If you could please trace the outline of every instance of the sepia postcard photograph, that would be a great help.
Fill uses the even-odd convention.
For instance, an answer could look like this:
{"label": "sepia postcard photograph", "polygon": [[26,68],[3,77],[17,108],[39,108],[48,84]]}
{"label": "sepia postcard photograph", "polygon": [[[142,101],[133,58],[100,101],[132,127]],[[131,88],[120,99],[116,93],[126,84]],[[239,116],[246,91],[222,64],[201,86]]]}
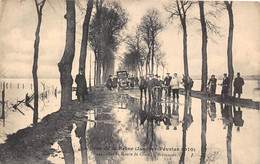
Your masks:
{"label": "sepia postcard photograph", "polygon": [[0,164],[143,164],[260,164],[260,1],[228,1],[168,0],[0,0]]}

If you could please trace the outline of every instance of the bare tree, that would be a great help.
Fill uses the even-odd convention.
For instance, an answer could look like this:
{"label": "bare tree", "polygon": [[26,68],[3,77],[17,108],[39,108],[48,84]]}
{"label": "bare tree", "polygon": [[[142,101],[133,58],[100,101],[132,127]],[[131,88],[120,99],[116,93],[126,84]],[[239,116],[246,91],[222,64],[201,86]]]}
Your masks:
{"label": "bare tree", "polygon": [[204,8],[204,1],[199,1],[200,17],[201,28],[202,34],[202,65],[201,84],[201,91],[205,92],[206,94],[207,88],[208,71],[207,60],[207,41],[208,43],[207,36],[207,28],[205,19]]}
{"label": "bare tree", "polygon": [[34,110],[33,119],[33,123],[37,123],[38,119],[38,75],[37,77],[38,61],[39,48],[40,38],[40,30],[42,19],[42,10],[46,1],[47,0],[41,0],[43,1],[39,2],[36,0],[35,1],[35,2],[38,18],[38,22],[35,34],[34,51],[34,56],[32,72],[33,77],[34,91]]}
{"label": "bare tree", "polygon": [[229,1],[224,1],[224,3],[228,12],[229,18],[229,27],[228,44],[227,52],[228,66],[228,72],[230,81],[229,94],[230,95],[232,95],[232,84],[234,76],[232,53],[233,36],[234,22],[232,6],[232,1],[228,2]]}
{"label": "bare tree", "polygon": [[142,72],[145,58],[145,49],[142,43],[142,40],[141,35],[139,30],[137,28],[135,35],[133,36],[128,36],[126,40],[127,47],[127,51],[124,55],[124,57],[121,62],[125,66],[126,70],[127,68],[134,72],[139,72],[139,75],[141,75],[144,73]]}
{"label": "bare tree", "polygon": [[187,49],[187,35],[186,18],[187,12],[191,7],[194,2],[186,0],[175,0],[177,1],[172,1],[169,5],[165,6],[165,10],[170,13],[170,19],[172,19],[176,17],[176,16],[179,17],[181,23],[183,34],[183,52],[184,68],[184,72],[185,76],[188,76],[189,74],[188,64]]}
{"label": "bare tree", "polygon": [[146,66],[146,74],[148,71],[149,68],[149,73],[152,73],[153,75],[154,69],[154,65],[155,47],[156,42],[158,39],[158,34],[162,31],[163,27],[162,20],[161,22],[160,15],[161,15],[159,11],[159,10],[153,8],[148,10],[147,11],[146,15],[143,16],[141,20],[141,24],[140,24],[139,28],[142,34],[143,39],[145,42],[147,46],[148,51],[147,49]]}
{"label": "bare tree", "polygon": [[165,56],[166,56],[166,53],[159,51],[158,50],[155,54],[155,58],[156,70],[156,74],[158,74],[159,66],[163,66],[164,65],[163,61]]}
{"label": "bare tree", "polygon": [[101,83],[101,70],[102,72],[102,79],[104,83],[109,75],[114,73],[114,69],[115,59],[114,53],[117,51],[118,47],[122,41],[122,37],[120,33],[125,26],[128,20],[126,12],[122,8],[118,2],[108,2],[105,4],[103,4],[103,1],[96,1],[96,12],[93,17],[92,21],[90,25],[90,31],[89,35],[90,45],[93,50],[95,55],[96,67],[96,77],[95,81],[99,86]]}
{"label": "bare tree", "polygon": [[89,29],[89,24],[90,20],[93,7],[93,0],[88,0],[86,13],[83,24],[82,35],[81,48],[80,52],[79,65],[79,70],[82,69],[83,71],[83,76],[85,76],[85,68],[87,52],[88,35]]}
{"label": "bare tree", "polygon": [[76,28],[75,15],[76,17],[75,10],[75,0],[66,0],[66,8],[67,14],[63,17],[67,20],[66,39],[66,43],[64,53],[61,60],[58,64],[60,74],[61,92],[61,106],[63,107],[67,105],[71,102],[72,98],[72,88],[73,80],[71,75],[72,65],[75,54],[75,34]]}

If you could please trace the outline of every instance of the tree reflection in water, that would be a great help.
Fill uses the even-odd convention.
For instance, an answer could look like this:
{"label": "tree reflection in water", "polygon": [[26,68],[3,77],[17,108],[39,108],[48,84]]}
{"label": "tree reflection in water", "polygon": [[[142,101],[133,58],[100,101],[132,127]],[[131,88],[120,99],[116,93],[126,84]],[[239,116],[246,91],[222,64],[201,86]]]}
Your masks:
{"label": "tree reflection in water", "polygon": [[227,150],[227,156],[228,164],[231,164],[232,162],[232,158],[231,145],[232,135],[233,121],[232,106],[225,104],[226,105],[221,104],[221,108],[222,120],[224,125],[224,129],[226,129],[226,127],[228,127],[227,132],[226,140]]}
{"label": "tree reflection in water", "polygon": [[[89,129],[87,134],[88,140],[88,147],[94,155],[96,163],[119,163],[122,159],[120,156],[116,155],[111,155],[113,154],[117,154],[119,153],[118,148],[124,146],[122,140],[118,137],[119,131],[116,131],[116,125],[114,124],[109,124],[100,122],[96,124],[95,128],[93,128]],[[113,115],[103,114],[102,113],[98,115],[97,116],[96,120],[115,120],[114,116]],[[102,110],[105,112],[111,113],[112,108],[107,108]],[[108,149],[106,150],[104,152],[104,149]]]}
{"label": "tree reflection in water", "polygon": [[207,146],[206,141],[206,137],[207,121],[207,100],[201,99],[201,153],[200,164],[205,164],[206,148]]}
{"label": "tree reflection in water", "polygon": [[[162,144],[162,140],[156,136],[155,130],[156,126],[154,125],[160,126],[160,122],[163,121],[162,115],[162,104],[158,102],[152,101],[140,101],[140,105],[138,113],[140,119],[138,120],[141,121],[136,123],[141,125],[136,133],[137,139],[140,144],[140,146],[145,149],[141,151],[143,152],[141,153],[145,154],[147,161],[154,161],[158,160],[158,152],[154,149],[160,147]],[[135,106],[129,106],[130,111],[134,110],[134,108],[136,112],[136,110]]]}
{"label": "tree reflection in water", "polygon": [[72,124],[67,127],[66,132],[69,132],[64,138],[58,141],[58,143],[62,150],[64,156],[65,164],[74,164],[75,159],[74,152],[72,145],[72,140],[70,135],[73,128],[73,125]]}
{"label": "tree reflection in water", "polygon": [[76,135],[79,139],[81,151],[82,164],[87,164],[88,162],[87,150],[86,141],[86,128],[87,122],[77,122],[76,125],[77,127],[75,131]]}
{"label": "tree reflection in water", "polygon": [[185,162],[186,143],[186,132],[190,126],[193,121],[193,117],[191,111],[191,97],[189,95],[185,95],[185,96],[184,113],[182,125],[183,130],[182,143],[182,152],[179,162],[179,164],[184,164]]}

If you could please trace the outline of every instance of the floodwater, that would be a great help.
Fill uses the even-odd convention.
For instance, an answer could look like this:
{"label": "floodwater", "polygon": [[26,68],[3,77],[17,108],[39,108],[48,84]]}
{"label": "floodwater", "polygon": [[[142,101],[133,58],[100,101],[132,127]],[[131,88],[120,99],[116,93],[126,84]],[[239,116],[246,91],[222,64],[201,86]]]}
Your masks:
{"label": "floodwater", "polygon": [[256,110],[235,107],[223,104],[216,103],[189,97],[180,96],[179,102],[151,102],[130,97],[128,94],[118,93],[118,95],[111,104],[107,104],[106,108],[91,110],[86,113],[87,120],[74,123],[68,128],[70,135],[64,137],[51,146],[57,151],[49,156],[48,160],[54,163],[123,163],[203,163],[216,163],[255,164],[259,163],[260,141],[260,136],[259,132],[260,126],[260,111]]}
{"label": "floodwater", "polygon": [[[33,86],[32,79],[0,79],[0,84],[1,91],[3,88],[3,82],[5,82],[5,120],[0,119],[0,143],[4,143],[5,140],[8,134],[14,133],[21,129],[25,128],[29,126],[33,123],[33,110],[25,105],[24,103],[18,104],[18,108],[21,112],[15,110],[12,106],[18,103],[18,101],[25,99],[25,94],[26,96],[27,92],[30,97],[33,93]],[[59,80],[57,79],[39,79],[39,121],[40,122],[42,118],[51,113],[58,111],[60,107]],[[0,109],[0,118],[2,114],[2,103]],[[47,97],[42,97],[43,93],[47,94]],[[30,103],[31,106],[33,106],[34,102],[33,103],[33,99]],[[54,93],[56,87],[57,89],[57,94]],[[0,94],[2,100],[2,91]]]}

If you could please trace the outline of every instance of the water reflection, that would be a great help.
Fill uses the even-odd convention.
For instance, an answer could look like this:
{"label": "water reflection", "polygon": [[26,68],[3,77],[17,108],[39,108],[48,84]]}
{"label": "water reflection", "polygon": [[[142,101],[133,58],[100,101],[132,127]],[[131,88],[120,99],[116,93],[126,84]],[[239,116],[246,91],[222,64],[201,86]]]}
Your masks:
{"label": "water reflection", "polygon": [[[119,150],[118,147],[124,147],[123,143],[120,137],[119,136],[119,132],[117,129],[116,124],[109,124],[100,122],[96,124],[95,128],[93,128],[89,129],[87,134],[88,140],[88,146],[89,150],[93,153],[96,163],[111,163],[114,161],[120,162],[123,159],[119,156],[115,155],[115,154],[119,154]],[[108,108],[103,110],[104,113],[98,114],[96,120],[115,120],[115,116],[108,114],[104,114],[107,112],[111,112],[113,108]],[[108,151],[103,151],[105,150],[110,150]]]}
{"label": "water reflection", "polygon": [[[166,163],[167,161],[183,163],[232,163],[232,151],[231,146],[233,125],[239,131],[244,124],[242,114],[242,110],[238,107],[232,106],[225,104],[217,104],[203,100],[193,99],[188,95],[179,101],[184,101],[183,105],[177,102],[162,102],[138,100],[121,94],[114,103],[115,107],[108,106],[104,109],[93,110],[88,113],[88,118],[87,122],[76,122],[75,133],[79,143],[82,163],[128,163],[134,160],[142,161],[142,163],[148,163],[159,162]],[[75,163],[76,155],[72,139],[68,137],[66,137],[58,142],[63,152],[66,163]],[[163,151],[159,149],[164,147],[167,148],[175,148],[179,151]],[[134,149],[130,151],[121,149],[125,147]],[[235,134],[234,140],[237,141],[236,137],[244,131]],[[137,156],[121,154],[137,153]],[[166,158],[166,153],[175,155]],[[202,109],[196,109],[200,103]],[[194,148],[197,150],[192,152],[190,148]],[[96,125],[88,127],[91,123]],[[73,133],[70,126],[69,131]],[[212,121],[207,121],[208,117]],[[201,132],[197,132],[200,127]],[[95,115],[91,118],[90,114]],[[192,108],[192,102],[195,103]]]}
{"label": "water reflection", "polygon": [[[233,106],[234,120],[233,119],[234,124],[237,128],[237,131],[240,131],[240,127],[243,127],[244,123],[244,120],[242,118],[242,112],[240,107],[237,107]],[[235,109],[238,108],[238,110]]]}
{"label": "water reflection", "polygon": [[[65,164],[74,164],[75,159],[74,152],[72,145],[72,140],[70,135],[66,136],[62,139],[59,141],[58,142],[59,145],[62,150],[63,156],[64,156]],[[73,128],[73,127],[72,123],[71,125],[67,127],[67,130],[69,133],[70,134]]]}
{"label": "water reflection", "polygon": [[[206,163],[205,161],[207,145],[206,140],[207,121],[207,100],[203,100],[202,98],[201,103],[201,153],[200,164],[204,164]],[[213,122],[216,117],[216,112],[215,103],[212,103],[211,101],[210,106],[210,112],[209,117],[210,116]]]}
{"label": "water reflection", "polygon": [[184,164],[185,159],[186,145],[186,133],[188,129],[192,123],[193,121],[193,117],[191,111],[191,103],[192,105],[191,97],[189,95],[185,95],[184,113],[183,117],[182,126],[182,133],[183,131],[182,138],[182,151],[181,156],[179,162],[180,164]]}
{"label": "water reflection", "polygon": [[[211,121],[215,121],[216,117],[217,117],[216,112],[216,106],[215,102],[212,101],[208,103],[209,108],[208,113],[208,114],[211,119]],[[203,100],[201,100],[201,104],[202,102],[205,103],[205,101]],[[205,108],[205,105],[203,105],[203,108]],[[205,112],[204,109],[203,111]]]}
{"label": "water reflection", "polygon": [[[158,153],[156,149],[157,148],[161,146],[162,142],[160,138],[157,138],[155,131],[156,126],[160,126],[160,122],[164,121],[164,117],[162,111],[162,104],[154,101],[140,101],[139,115],[140,119],[140,125],[142,125],[142,130],[137,133],[137,139],[142,149],[142,154],[146,155],[146,160],[151,161],[159,160],[158,159]],[[144,133],[145,135],[142,134]]]}
{"label": "water reflection", "polygon": [[87,122],[77,122],[76,125],[77,127],[75,131],[76,136],[79,138],[80,145],[80,149],[81,153],[82,164],[86,164],[88,163],[87,152],[86,137],[86,128]]}

